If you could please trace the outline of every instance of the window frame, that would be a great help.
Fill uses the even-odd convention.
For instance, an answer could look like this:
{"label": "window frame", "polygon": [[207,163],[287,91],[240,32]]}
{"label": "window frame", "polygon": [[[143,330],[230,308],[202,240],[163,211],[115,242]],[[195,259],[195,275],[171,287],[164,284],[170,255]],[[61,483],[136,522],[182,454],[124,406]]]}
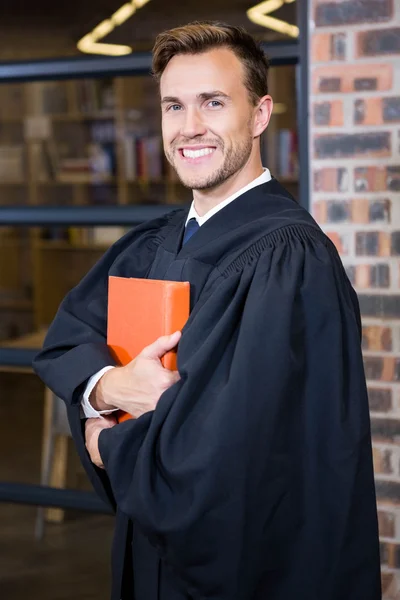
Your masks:
{"label": "window frame", "polygon": [[[88,77],[136,75],[149,74],[151,65],[151,53],[142,52],[120,57],[80,57],[74,58],[0,63],[0,85],[6,83],[69,79]],[[15,226],[72,225],[90,226],[103,225],[133,225],[161,215],[177,207],[169,205],[147,206],[136,205],[106,207],[4,206],[0,207],[0,226],[11,225]],[[300,176],[299,188],[301,205],[309,209],[309,138],[308,129],[309,107],[308,46],[308,22],[309,8],[298,2],[298,21],[301,33],[300,40],[263,44],[263,48],[270,59],[271,66],[296,65]],[[6,502],[79,509],[94,512],[110,513],[110,509],[93,493],[81,492],[74,490],[62,490],[44,486],[19,483],[0,482],[0,502]],[[29,349],[12,349],[0,348],[0,366],[29,367],[36,352]]]}

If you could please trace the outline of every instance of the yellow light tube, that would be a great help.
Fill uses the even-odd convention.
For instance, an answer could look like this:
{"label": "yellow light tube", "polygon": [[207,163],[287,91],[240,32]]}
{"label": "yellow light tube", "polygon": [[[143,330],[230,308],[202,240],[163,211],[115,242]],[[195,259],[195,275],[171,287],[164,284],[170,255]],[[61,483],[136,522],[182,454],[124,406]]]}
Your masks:
{"label": "yellow light tube", "polygon": [[285,3],[290,3],[296,0],[266,0],[248,9],[246,14],[251,21],[259,25],[287,35],[295,38],[299,36],[299,28],[279,19],[269,16],[270,13],[280,8]]}
{"label": "yellow light tube", "polygon": [[253,22],[259,25],[273,30],[278,32],[295,38],[299,36],[299,31],[298,27],[290,24],[281,20],[259,13],[250,9],[247,13],[248,18]]}
{"label": "yellow light tube", "polygon": [[129,46],[113,44],[100,43],[82,44],[82,39],[78,43],[78,47],[81,52],[99,54],[107,55],[112,56],[120,56],[132,53],[132,48]]}
{"label": "yellow light tube", "polygon": [[95,42],[91,33],[89,33],[79,40],[78,44],[77,44],[79,49],[79,46],[86,46],[91,45]]}
{"label": "yellow light tube", "polygon": [[284,0],[264,0],[264,1],[256,5],[249,9],[250,11],[255,10],[256,12],[264,14],[268,14],[274,11],[279,9],[284,3]]}
{"label": "yellow light tube", "polygon": [[93,29],[92,34],[94,40],[97,40],[102,38],[109,34],[114,29],[114,25],[111,19],[107,19],[103,21]]}
{"label": "yellow light tube", "polygon": [[111,17],[111,19],[115,26],[118,26],[122,24],[132,16],[136,11],[136,7],[134,3],[130,2],[125,4],[118,9]]}
{"label": "yellow light tube", "polygon": [[90,32],[78,41],[77,48],[82,52],[96,54],[101,54],[115,56],[119,56],[128,54],[132,52],[132,47],[125,45],[98,43],[98,41],[105,37],[117,27],[123,23],[135,13],[137,9],[142,7],[151,0],[131,0],[131,2],[127,2],[118,9],[109,19],[105,19]]}

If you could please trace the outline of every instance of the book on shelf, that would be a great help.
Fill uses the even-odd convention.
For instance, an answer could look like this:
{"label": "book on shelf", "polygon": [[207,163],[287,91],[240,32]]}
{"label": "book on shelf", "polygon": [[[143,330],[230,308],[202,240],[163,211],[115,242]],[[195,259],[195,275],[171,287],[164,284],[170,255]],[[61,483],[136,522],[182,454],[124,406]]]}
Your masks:
{"label": "book on shelf", "polygon": [[110,114],[115,108],[115,92],[112,79],[108,78],[104,78],[100,79],[84,79],[77,81],[77,95],[79,110],[84,113],[93,113],[105,111],[110,111]]}
{"label": "book on shelf", "polygon": [[89,144],[86,150],[88,156],[63,156],[63,153],[53,138],[48,140],[32,142],[32,157],[35,176],[37,181],[41,182],[56,181],[62,183],[97,183],[110,182],[116,174],[115,144],[111,143],[95,143]]}
{"label": "book on shelf", "polygon": [[90,247],[96,246],[109,247],[127,233],[130,228],[122,226],[98,226],[94,227],[89,227],[85,228],[77,227],[72,227],[68,228],[68,240],[72,246],[79,246],[86,245]]}
{"label": "book on shelf", "polygon": [[2,84],[0,87],[0,121],[6,121],[12,119],[17,119],[22,118],[25,113],[26,108],[25,101],[25,95],[24,84],[18,83],[16,84]]}
{"label": "book on shelf", "polygon": [[31,143],[31,154],[32,168],[36,181],[41,182],[46,182],[55,179],[59,168],[58,161],[58,155],[54,143],[50,140],[43,141],[35,141]]}
{"label": "book on shelf", "polygon": [[54,81],[50,81],[48,82],[35,82],[29,83],[30,87],[31,109],[32,115],[42,115],[63,114],[68,112],[68,106],[67,89],[64,82]]}
{"label": "book on shelf", "polygon": [[282,129],[277,132],[278,140],[277,139],[278,154],[278,173],[281,178],[293,178],[298,177],[299,166],[298,161],[298,147],[297,132],[289,129]]}
{"label": "book on shelf", "polygon": [[279,178],[296,180],[299,175],[298,140],[297,132],[294,130],[282,128],[270,134],[267,132],[262,141],[262,156],[263,164],[271,170],[272,174]]}
{"label": "book on shelf", "polygon": [[24,182],[26,174],[26,155],[24,146],[20,144],[11,144],[7,145],[0,145],[0,180],[2,183],[19,181]]}
{"label": "book on shelf", "polygon": [[[115,107],[115,93],[113,83],[111,78],[101,78],[99,79],[87,79],[79,80],[75,83],[76,103],[79,112],[84,113],[109,112],[112,118]],[[31,108],[33,115],[67,115],[70,111],[71,107],[69,103],[67,83],[58,81],[50,81],[48,82],[31,82],[30,87]]]}
{"label": "book on shelf", "polygon": [[163,174],[163,162],[164,162],[161,136],[157,135],[147,135],[149,136],[131,134],[127,134],[124,139],[125,163],[125,173],[128,181],[133,181],[140,179],[149,181],[162,179]]}
{"label": "book on shelf", "polygon": [[129,229],[129,227],[117,226],[95,226],[87,229],[87,239],[89,243],[96,245],[106,246],[110,246],[121,238]]}
{"label": "book on shelf", "polygon": [[41,235],[41,240],[45,242],[66,242],[72,246],[82,246],[95,247],[93,246],[109,247],[127,233],[130,228],[122,226],[107,226],[77,227],[72,226],[70,227],[50,227],[42,228]]}

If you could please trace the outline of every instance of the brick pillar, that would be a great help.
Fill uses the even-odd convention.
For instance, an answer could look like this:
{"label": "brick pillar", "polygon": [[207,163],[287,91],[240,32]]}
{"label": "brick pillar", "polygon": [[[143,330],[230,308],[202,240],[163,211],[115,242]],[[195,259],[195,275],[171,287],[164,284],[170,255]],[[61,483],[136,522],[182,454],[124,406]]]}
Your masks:
{"label": "brick pillar", "polygon": [[381,542],[382,580],[385,600],[400,600],[400,148],[400,0],[310,0],[309,34],[310,38],[310,112],[311,212],[337,246],[349,276],[358,294],[363,318],[363,346],[370,404]]}

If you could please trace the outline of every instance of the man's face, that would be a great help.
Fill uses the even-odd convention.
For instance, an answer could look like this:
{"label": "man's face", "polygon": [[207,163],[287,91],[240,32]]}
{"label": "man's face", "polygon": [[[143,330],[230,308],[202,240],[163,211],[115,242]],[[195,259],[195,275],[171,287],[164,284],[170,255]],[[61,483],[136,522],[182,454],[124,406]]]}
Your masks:
{"label": "man's face", "polygon": [[250,157],[254,141],[253,127],[256,108],[251,104],[248,90],[244,84],[244,68],[233,52],[226,48],[219,48],[200,54],[175,56],[167,65],[160,82],[163,142],[166,156],[185,186],[197,190],[215,188],[245,166]]}

